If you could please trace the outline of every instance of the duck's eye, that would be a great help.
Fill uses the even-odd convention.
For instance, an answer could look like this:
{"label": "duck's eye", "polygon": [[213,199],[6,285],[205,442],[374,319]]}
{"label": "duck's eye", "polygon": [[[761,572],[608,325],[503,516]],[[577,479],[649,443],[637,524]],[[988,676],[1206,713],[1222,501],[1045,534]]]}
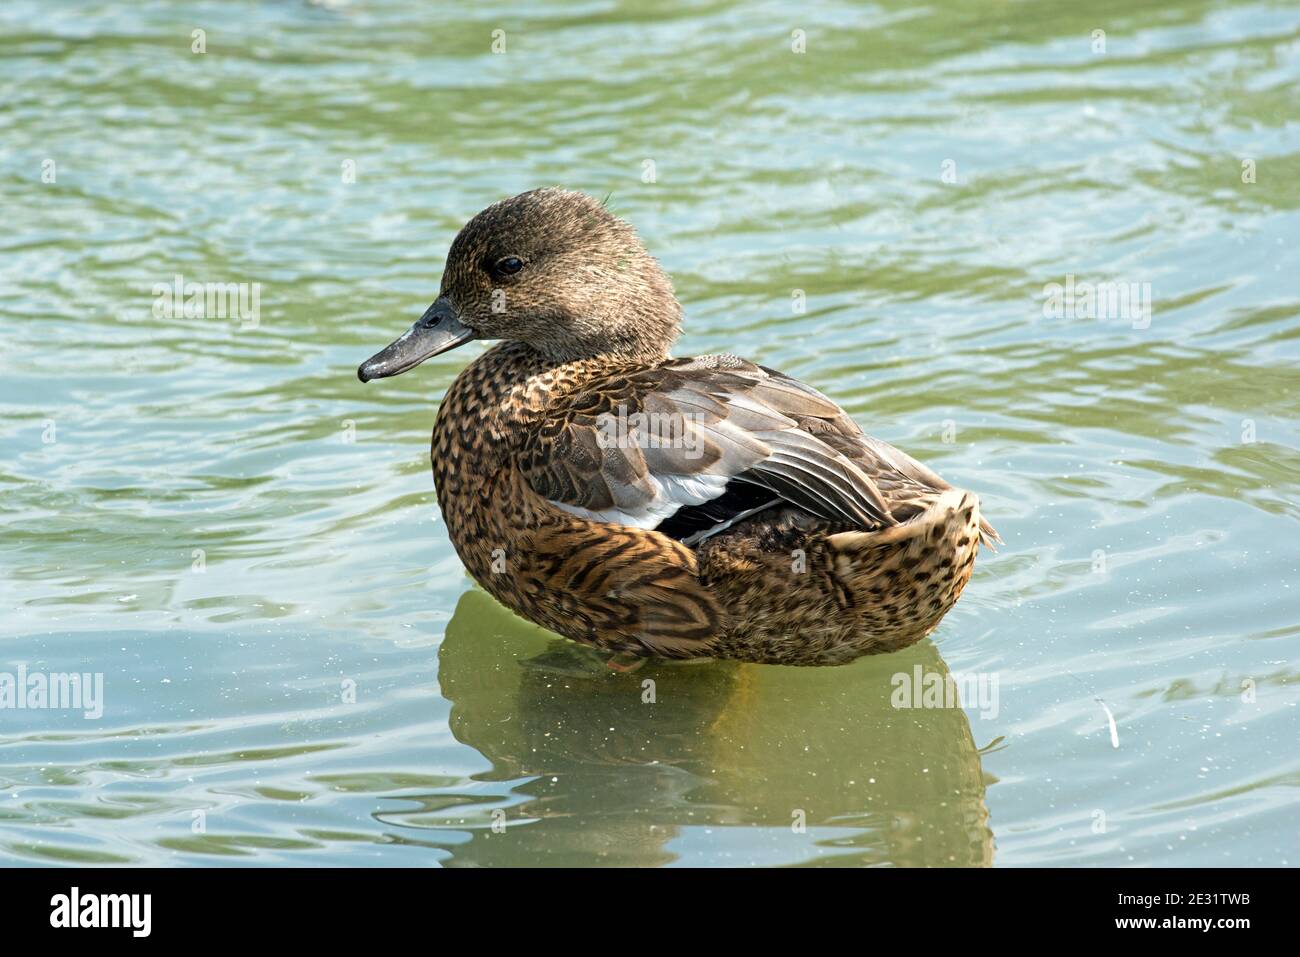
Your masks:
{"label": "duck's eye", "polygon": [[520,258],[512,256],[508,256],[498,260],[496,266],[497,270],[504,275],[513,275],[518,273],[523,268],[524,264]]}

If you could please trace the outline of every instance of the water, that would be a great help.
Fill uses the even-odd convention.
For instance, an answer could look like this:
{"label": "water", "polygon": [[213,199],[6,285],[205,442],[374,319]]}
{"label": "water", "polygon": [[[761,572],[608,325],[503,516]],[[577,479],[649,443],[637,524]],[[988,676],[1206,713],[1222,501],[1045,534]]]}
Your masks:
{"label": "water", "polygon": [[[1091,3],[802,5],[616,3],[435,6],[418,2],[119,4],[12,0],[0,7],[0,342],[1,670],[103,672],[103,712],[0,710],[0,855],[6,864],[728,864],[1295,865],[1300,834],[1297,333],[1300,310],[1300,7],[1262,2]],[[930,640],[904,652],[820,671],[708,663],[613,674],[588,655],[514,618],[466,579],[434,506],[427,454],[436,402],[477,345],[363,388],[353,370],[428,305],[455,229],[490,200],[555,182],[610,198],[672,272],[689,317],[678,355],[732,350],[817,384],[869,429],[978,493],[1007,545],[980,560],[967,594]],[[154,286],[183,281],[260,284],[260,321],[156,315]],[[1152,310],[1109,319],[1044,314],[1044,286],[1069,278],[1149,288]],[[949,708],[894,708],[894,676],[916,669],[996,681],[997,699]]]}

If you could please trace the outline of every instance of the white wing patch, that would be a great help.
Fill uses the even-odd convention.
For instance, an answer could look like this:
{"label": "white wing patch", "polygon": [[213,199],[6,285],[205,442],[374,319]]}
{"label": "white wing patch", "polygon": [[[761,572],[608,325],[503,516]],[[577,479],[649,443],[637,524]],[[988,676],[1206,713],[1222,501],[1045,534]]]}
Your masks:
{"label": "white wing patch", "polygon": [[589,521],[617,524],[647,529],[655,528],[681,508],[703,504],[722,495],[731,476],[702,474],[691,476],[657,475],[649,474],[648,479],[654,486],[654,496],[643,504],[636,507],[616,507],[600,510],[591,510],[552,500],[550,504],[568,513]]}

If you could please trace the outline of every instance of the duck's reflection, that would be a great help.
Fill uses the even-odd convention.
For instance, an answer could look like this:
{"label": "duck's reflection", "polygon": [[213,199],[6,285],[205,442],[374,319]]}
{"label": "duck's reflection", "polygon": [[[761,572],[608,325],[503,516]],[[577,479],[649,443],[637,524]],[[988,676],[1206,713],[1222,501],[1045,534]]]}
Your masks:
{"label": "duck's reflection", "polygon": [[836,668],[789,668],[728,663],[648,664],[631,673],[614,673],[597,655],[520,621],[480,591],[463,594],[441,646],[439,680],[451,709],[451,731],[493,763],[480,780],[513,781],[511,802],[483,803],[482,796],[466,796],[449,826],[470,839],[449,844],[452,865],[549,865],[760,864],[803,862],[915,865],[987,865],[993,856],[980,761],[966,715],[960,708],[900,710],[891,705],[891,676],[920,664],[927,672],[948,673],[932,642]]}

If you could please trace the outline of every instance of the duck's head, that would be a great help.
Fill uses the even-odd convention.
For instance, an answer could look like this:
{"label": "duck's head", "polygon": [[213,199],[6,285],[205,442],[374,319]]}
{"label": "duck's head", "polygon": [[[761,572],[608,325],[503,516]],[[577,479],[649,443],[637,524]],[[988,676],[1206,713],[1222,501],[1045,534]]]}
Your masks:
{"label": "duck's head", "polygon": [[362,381],[399,374],[427,359],[473,340],[504,340],[522,343],[558,362],[603,355],[653,362],[666,356],[680,329],[681,310],[667,275],[639,241],[632,228],[586,194],[554,188],[530,191],[491,205],[471,219],[454,239],[447,257],[438,298],[408,332],[361,365],[357,374]]}

